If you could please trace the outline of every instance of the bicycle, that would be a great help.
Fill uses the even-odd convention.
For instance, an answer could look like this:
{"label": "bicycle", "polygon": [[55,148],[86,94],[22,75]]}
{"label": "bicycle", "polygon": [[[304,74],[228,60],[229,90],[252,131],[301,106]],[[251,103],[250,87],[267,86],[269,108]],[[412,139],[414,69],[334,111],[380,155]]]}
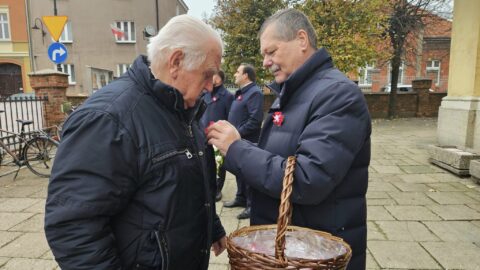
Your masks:
{"label": "bicycle", "polygon": [[[33,121],[17,119],[17,120],[21,125],[20,133],[18,133],[0,129],[0,135],[5,133],[10,135],[0,138],[0,166],[3,165],[12,164],[18,166],[14,179],[16,178],[21,167],[26,166],[36,175],[42,177],[49,177],[52,169],[54,159],[57,149],[59,143],[42,130],[38,130],[30,132],[25,132],[25,126],[33,124]],[[12,149],[3,140],[13,138],[14,142],[13,144],[19,144],[18,151],[16,149]],[[9,163],[3,164],[5,154],[10,155],[12,159]],[[1,114],[4,111],[0,111]]]}

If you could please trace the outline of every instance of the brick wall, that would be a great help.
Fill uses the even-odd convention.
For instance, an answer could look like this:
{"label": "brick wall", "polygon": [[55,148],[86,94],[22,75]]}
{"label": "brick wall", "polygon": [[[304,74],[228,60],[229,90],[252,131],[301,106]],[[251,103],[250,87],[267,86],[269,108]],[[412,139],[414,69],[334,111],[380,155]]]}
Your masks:
{"label": "brick wall", "polygon": [[48,102],[44,102],[44,121],[46,128],[63,122],[65,116],[61,109],[63,104],[66,100],[66,89],[68,86],[68,75],[54,70],[42,70],[29,74],[31,87],[35,90],[35,96],[48,96]]}
{"label": "brick wall", "polygon": [[[397,116],[401,118],[414,117],[434,117],[438,116],[438,111],[443,97],[445,97],[448,93],[429,92],[428,88],[431,84],[431,80],[424,81],[422,90],[421,88],[415,89],[415,92],[397,93],[397,107],[396,105]],[[371,93],[363,93],[368,106],[368,108],[372,118],[387,118],[388,116],[389,93],[379,92],[375,92]],[[264,106],[263,105],[265,116],[271,105],[275,99],[275,95],[271,94],[265,93]]]}
{"label": "brick wall", "polygon": [[[372,118],[386,118],[388,114],[389,93],[365,93],[364,95]],[[402,118],[411,117],[416,117],[417,111],[419,111],[418,104],[418,93],[397,93],[397,115]],[[438,116],[438,110],[440,106],[442,98],[448,94],[446,93],[428,93],[428,103],[423,105],[420,109],[424,114],[420,116],[434,117]]]}

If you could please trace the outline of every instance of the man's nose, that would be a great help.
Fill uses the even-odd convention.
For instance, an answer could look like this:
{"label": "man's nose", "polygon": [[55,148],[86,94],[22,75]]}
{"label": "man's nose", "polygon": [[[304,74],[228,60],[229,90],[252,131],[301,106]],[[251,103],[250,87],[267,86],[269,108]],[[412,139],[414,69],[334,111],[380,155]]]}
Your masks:
{"label": "man's nose", "polygon": [[270,58],[265,56],[263,60],[263,67],[269,68],[273,63],[272,62]]}

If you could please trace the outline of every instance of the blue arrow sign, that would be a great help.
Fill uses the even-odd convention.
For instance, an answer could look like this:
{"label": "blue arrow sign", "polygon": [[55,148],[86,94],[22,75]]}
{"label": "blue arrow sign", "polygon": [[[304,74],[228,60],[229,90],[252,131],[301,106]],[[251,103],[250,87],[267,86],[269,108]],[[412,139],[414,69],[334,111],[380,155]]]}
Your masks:
{"label": "blue arrow sign", "polygon": [[50,45],[48,49],[48,53],[49,59],[53,62],[57,64],[63,63],[67,58],[68,54],[67,52],[67,48],[61,43],[55,42]]}

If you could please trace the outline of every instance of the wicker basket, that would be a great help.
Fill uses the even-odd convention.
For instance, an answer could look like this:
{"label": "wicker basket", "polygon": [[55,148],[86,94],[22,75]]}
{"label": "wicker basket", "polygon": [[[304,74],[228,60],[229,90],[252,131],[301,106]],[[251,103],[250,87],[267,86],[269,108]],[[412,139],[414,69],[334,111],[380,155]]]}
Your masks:
{"label": "wicker basket", "polygon": [[[302,269],[345,269],[351,257],[351,247],[341,239],[325,232],[313,230],[306,228],[293,226],[289,226],[292,214],[292,207],[289,199],[292,192],[293,174],[295,167],[295,157],[289,157],[286,166],[280,205],[279,210],[279,216],[276,225],[266,225],[243,227],[231,233],[227,240],[227,248],[231,269],[236,270],[257,269],[261,270]],[[336,257],[323,260],[300,259],[294,258],[287,258],[284,253],[285,247],[285,238],[287,231],[302,231],[318,235],[322,237],[336,242],[344,246],[346,250],[344,254]],[[250,251],[239,246],[233,241],[233,238],[251,233],[256,231],[269,230],[274,230],[278,230],[275,241],[275,256],[258,253]]]}

